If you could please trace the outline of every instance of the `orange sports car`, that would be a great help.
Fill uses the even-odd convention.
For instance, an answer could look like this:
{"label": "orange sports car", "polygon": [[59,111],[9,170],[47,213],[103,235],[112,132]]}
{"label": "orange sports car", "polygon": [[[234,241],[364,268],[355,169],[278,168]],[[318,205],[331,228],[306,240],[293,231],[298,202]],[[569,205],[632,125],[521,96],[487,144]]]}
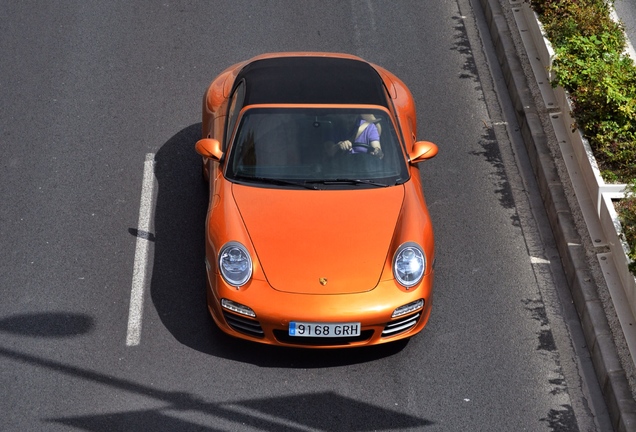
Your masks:
{"label": "orange sports car", "polygon": [[433,295],[434,241],[431,221],[422,192],[418,163],[437,155],[437,145],[416,139],[416,118],[413,97],[403,82],[387,70],[349,54],[303,53],[265,54],[232,66],[220,74],[204,93],[202,115],[202,139],[196,143],[196,150],[203,158],[203,176],[209,184],[209,205],[206,224],[207,305],[216,325],[227,334],[256,342],[286,346],[326,348],[373,345],[411,337],[423,329],[430,316]]}

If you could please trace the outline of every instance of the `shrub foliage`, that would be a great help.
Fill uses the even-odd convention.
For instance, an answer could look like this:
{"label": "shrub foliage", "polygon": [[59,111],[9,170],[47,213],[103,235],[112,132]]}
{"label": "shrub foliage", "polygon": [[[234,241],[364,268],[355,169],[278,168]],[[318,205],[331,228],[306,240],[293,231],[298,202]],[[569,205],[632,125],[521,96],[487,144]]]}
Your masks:
{"label": "shrub foliage", "polygon": [[636,275],[636,247],[632,246],[636,244],[636,181],[629,186],[630,194],[628,198],[620,200],[616,205],[616,208],[623,227],[623,232],[626,241],[630,247],[629,256],[632,261],[630,264],[630,270]]}
{"label": "shrub foliage", "polygon": [[[573,103],[573,113],[577,123],[588,140],[601,169],[604,180],[631,184],[633,193],[636,181],[636,68],[632,60],[624,52],[626,41],[622,25],[613,21],[610,16],[610,9],[613,5],[612,0],[529,0],[532,6],[539,16],[547,35],[555,50],[555,58],[553,62],[554,86],[560,85],[568,91]],[[633,194],[617,205],[624,233],[631,248],[630,257],[636,261],[636,198]],[[632,271],[636,271],[636,266],[632,265]]]}

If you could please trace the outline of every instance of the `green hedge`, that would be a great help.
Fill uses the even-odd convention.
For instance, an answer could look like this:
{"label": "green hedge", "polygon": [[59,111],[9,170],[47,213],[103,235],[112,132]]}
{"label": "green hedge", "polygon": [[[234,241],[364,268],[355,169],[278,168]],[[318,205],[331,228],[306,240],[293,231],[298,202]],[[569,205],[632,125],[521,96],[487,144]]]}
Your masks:
{"label": "green hedge", "polygon": [[616,205],[617,210],[621,219],[623,230],[627,241],[630,246],[630,257],[632,261],[629,266],[632,273],[636,275],[636,247],[632,246],[636,244],[636,199],[633,194],[636,192],[636,183],[632,183],[630,187],[632,194],[632,198],[630,199],[620,200]]}
{"label": "green hedge", "polygon": [[[532,7],[538,14],[555,52],[553,70],[555,78],[553,85],[565,88],[570,94],[573,104],[573,115],[588,141],[597,160],[605,181],[632,184],[632,197],[620,201],[617,208],[626,238],[631,248],[630,254],[631,260],[636,260],[636,170],[636,68],[631,58],[623,54],[625,43],[624,28],[609,17],[613,2],[609,0],[531,0]],[[632,271],[636,271],[636,265],[631,265]]]}

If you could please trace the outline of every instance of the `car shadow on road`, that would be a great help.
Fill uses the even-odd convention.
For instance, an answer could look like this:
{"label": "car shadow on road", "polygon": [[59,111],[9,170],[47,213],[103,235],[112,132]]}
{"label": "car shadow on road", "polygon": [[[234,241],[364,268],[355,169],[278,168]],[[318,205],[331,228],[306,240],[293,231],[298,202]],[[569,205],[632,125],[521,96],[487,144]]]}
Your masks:
{"label": "car shadow on road", "polygon": [[200,136],[201,124],[197,123],[185,128],[172,137],[160,148],[155,157],[155,174],[157,181],[157,191],[154,221],[154,249],[153,266],[150,290],[152,302],[163,324],[178,342],[198,351],[219,357],[256,364],[263,367],[291,367],[306,368],[339,366],[370,361],[396,354],[406,346],[407,342],[400,342],[374,347],[340,350],[310,350],[273,347],[240,340],[227,336],[216,327],[207,311],[205,291],[205,269],[204,226],[208,200],[207,187],[201,176],[201,160],[194,150],[194,144]]}
{"label": "car shadow on road", "polygon": [[[62,425],[91,432],[105,432],[124,430],[187,431],[191,430],[213,432],[229,430],[219,425],[231,426],[233,430],[251,429],[286,431],[310,430],[331,431],[349,430],[354,431],[422,429],[427,426],[434,426],[435,422],[420,416],[358,400],[333,392],[306,391],[299,394],[214,402],[194,393],[170,390],[67,363],[44,357],[18,351],[0,346],[0,357],[36,368],[49,371],[51,375],[83,381],[83,385],[96,385],[96,391],[126,398],[135,395],[141,400],[155,402],[132,407],[128,406],[117,412],[99,410],[100,406],[93,406],[98,412],[88,413],[75,406],[69,411],[55,411],[55,417],[41,417],[42,430],[50,430],[49,424]],[[63,322],[60,328],[49,334],[36,331],[37,337],[68,337],[77,336],[90,330],[91,319],[81,314],[53,314],[22,315],[3,320],[0,332],[33,335],[28,317],[40,324]],[[40,416],[37,409],[32,415]],[[42,412],[50,412],[44,407]]]}

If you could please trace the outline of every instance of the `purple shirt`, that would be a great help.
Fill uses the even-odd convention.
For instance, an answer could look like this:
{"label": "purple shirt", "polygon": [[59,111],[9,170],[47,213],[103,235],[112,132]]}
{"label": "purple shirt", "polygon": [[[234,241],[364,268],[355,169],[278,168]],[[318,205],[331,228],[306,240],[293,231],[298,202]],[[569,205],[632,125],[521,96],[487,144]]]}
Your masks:
{"label": "purple shirt", "polygon": [[[350,153],[366,153],[369,151],[367,148],[357,147],[356,148],[355,143],[360,143],[370,145],[372,141],[379,141],[380,139],[379,133],[377,128],[375,124],[370,123],[364,130],[355,140],[352,148]],[[365,121],[361,119],[359,125],[363,124]]]}

